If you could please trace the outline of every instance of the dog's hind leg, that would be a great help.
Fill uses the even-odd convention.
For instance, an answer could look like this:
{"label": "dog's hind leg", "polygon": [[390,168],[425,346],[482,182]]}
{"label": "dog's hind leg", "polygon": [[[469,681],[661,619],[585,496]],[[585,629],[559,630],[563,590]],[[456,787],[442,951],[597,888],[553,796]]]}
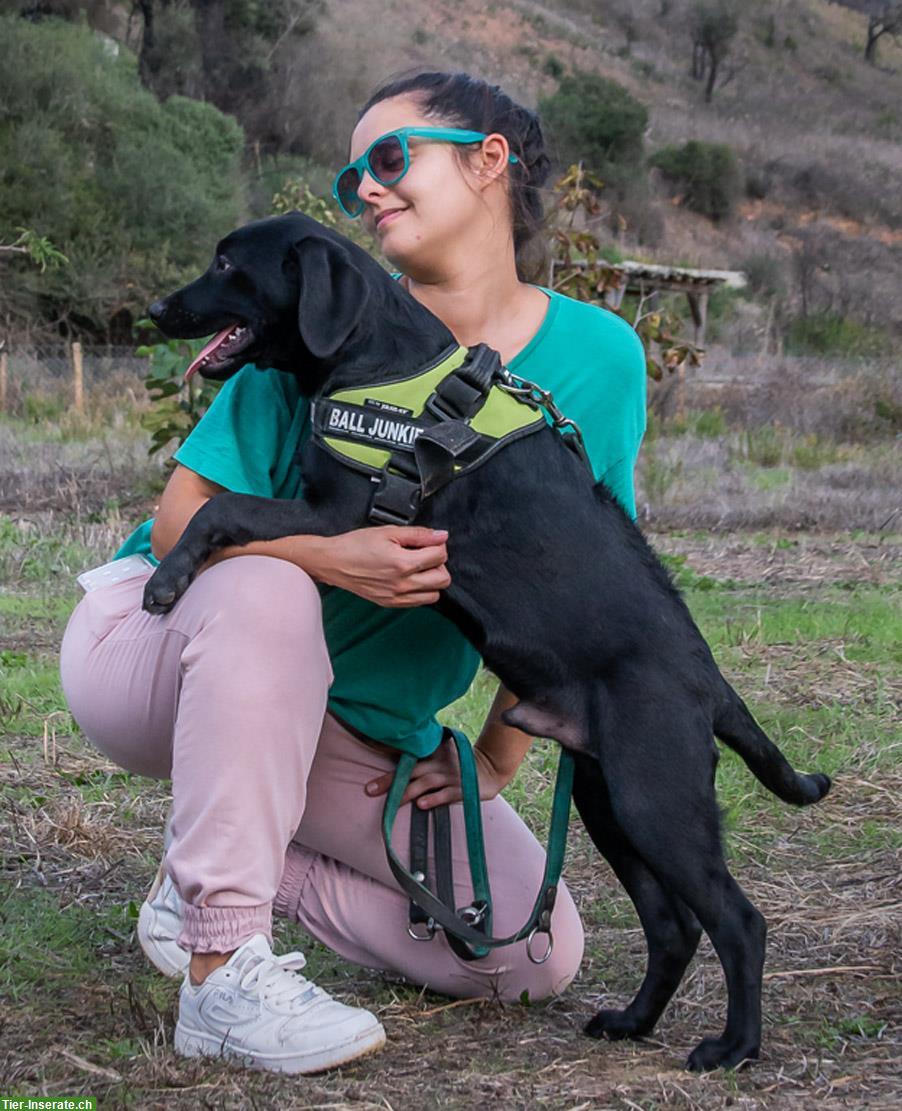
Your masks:
{"label": "dog's hind leg", "polygon": [[686,1066],[693,1071],[735,1067],[759,1055],[761,1025],[760,1002],[766,931],[765,921],[730,875],[723,856],[714,784],[717,753],[709,732],[696,710],[670,705],[665,725],[652,704],[638,712],[634,702],[629,720],[604,746],[602,765],[616,822],[664,888],[687,904],[710,938],[723,967],[728,993],[727,1023],[721,1037],[704,1039],[690,1055]]}
{"label": "dog's hind leg", "polygon": [[632,899],[645,933],[648,952],[647,970],[639,992],[624,1010],[601,1010],[584,1028],[591,1037],[617,1039],[643,1036],[651,1032],[679,984],[696,950],[702,931],[695,917],[684,903],[666,890],[638,854],[614,818],[607,788],[598,763],[589,757],[577,757],[573,796],[581,818],[595,845],[607,860]]}

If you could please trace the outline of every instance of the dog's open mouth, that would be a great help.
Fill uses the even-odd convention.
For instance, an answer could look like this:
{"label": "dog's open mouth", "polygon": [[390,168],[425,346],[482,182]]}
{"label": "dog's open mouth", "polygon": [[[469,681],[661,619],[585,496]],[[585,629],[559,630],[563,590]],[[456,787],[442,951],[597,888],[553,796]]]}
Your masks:
{"label": "dog's open mouth", "polygon": [[235,356],[247,349],[252,343],[254,336],[250,328],[244,324],[234,323],[216,334],[203,348],[187,368],[184,377],[186,383],[198,370],[205,376],[217,377],[217,373],[233,361]]}

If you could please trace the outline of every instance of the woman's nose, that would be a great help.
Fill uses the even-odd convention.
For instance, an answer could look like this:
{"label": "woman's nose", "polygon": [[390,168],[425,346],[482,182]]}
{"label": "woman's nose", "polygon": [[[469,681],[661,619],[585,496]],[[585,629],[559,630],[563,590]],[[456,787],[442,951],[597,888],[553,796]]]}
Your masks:
{"label": "woman's nose", "polygon": [[365,203],[370,199],[379,197],[385,194],[386,188],[373,177],[368,170],[364,170],[357,192],[359,199]]}

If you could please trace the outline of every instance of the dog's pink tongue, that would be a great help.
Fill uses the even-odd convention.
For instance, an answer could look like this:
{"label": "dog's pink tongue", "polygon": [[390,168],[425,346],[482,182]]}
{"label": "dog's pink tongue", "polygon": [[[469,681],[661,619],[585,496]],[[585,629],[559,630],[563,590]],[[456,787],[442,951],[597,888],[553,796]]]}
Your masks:
{"label": "dog's pink tongue", "polygon": [[232,324],[213,337],[203,348],[188,367],[184,375],[183,381],[186,382],[196,373],[200,365],[207,356],[224,342],[234,330],[236,325]]}

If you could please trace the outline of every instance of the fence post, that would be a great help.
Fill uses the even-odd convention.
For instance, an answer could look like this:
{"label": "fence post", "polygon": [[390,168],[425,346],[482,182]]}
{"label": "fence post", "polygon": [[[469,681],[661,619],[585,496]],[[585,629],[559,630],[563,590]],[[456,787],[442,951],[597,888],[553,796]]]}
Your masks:
{"label": "fence post", "polygon": [[8,354],[6,350],[0,351],[0,412],[6,412],[7,408],[8,386]]}
{"label": "fence post", "polygon": [[84,390],[83,369],[82,348],[80,342],[74,341],[72,345],[73,383],[73,406],[76,412],[84,413]]}

